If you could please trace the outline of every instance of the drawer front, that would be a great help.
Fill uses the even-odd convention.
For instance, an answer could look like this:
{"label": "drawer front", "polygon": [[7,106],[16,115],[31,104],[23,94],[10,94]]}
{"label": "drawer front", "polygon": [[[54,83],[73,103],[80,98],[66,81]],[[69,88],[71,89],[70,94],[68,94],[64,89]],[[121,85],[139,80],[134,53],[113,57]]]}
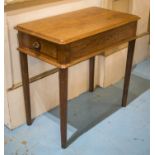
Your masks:
{"label": "drawer front", "polygon": [[19,42],[19,46],[24,48],[28,48],[35,51],[36,52],[45,54],[53,58],[57,58],[57,50],[56,45],[50,42],[36,37],[20,32],[18,34]]}
{"label": "drawer front", "polygon": [[104,50],[104,49],[109,47],[115,44],[123,42],[123,40],[127,40],[131,39],[131,38],[136,36],[136,32],[137,22],[134,22],[111,30],[98,34],[94,36],[83,39],[79,41],[75,42],[70,45],[71,49],[71,60],[75,60],[81,57],[83,57],[87,55],[95,53],[98,51]]}

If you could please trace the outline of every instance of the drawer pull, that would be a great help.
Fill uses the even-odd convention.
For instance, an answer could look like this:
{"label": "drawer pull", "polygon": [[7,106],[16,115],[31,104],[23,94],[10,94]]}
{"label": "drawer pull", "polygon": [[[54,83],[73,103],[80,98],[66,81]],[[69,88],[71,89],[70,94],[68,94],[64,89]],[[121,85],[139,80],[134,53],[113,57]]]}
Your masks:
{"label": "drawer pull", "polygon": [[38,50],[42,49],[41,48],[41,44],[37,41],[35,41],[32,45],[33,49]]}

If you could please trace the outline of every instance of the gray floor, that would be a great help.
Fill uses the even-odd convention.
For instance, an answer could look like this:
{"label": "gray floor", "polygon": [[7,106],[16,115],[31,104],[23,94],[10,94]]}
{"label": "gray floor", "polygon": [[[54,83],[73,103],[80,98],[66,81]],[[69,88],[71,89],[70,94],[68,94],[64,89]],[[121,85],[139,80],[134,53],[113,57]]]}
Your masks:
{"label": "gray floor", "polygon": [[[123,84],[124,80],[123,79],[114,85],[104,89],[102,88],[97,87],[93,93],[91,93],[87,92],[72,100],[68,102],[68,122],[74,127],[79,130],[86,131],[90,129],[90,128],[106,118],[116,111],[121,108],[121,102],[122,96]],[[149,80],[136,75],[135,76],[134,69],[131,78],[129,91],[128,100],[128,104],[144,92],[149,89],[150,85]],[[59,107],[56,107],[56,108],[50,111],[49,113],[57,117],[59,117]]]}
{"label": "gray floor", "polygon": [[60,121],[58,117],[58,108],[44,114],[36,118],[31,126],[24,125],[12,131],[6,128],[4,132],[5,134],[5,155],[149,155],[149,118],[150,103],[149,80],[149,60],[147,60],[136,66],[132,73],[131,85],[129,93],[129,105],[125,108],[120,108],[122,89],[122,81],[106,89],[98,88],[92,93],[86,92],[75,99],[70,101],[68,105],[69,107],[69,116],[68,131],[69,145],[67,149],[61,149],[60,140]]}

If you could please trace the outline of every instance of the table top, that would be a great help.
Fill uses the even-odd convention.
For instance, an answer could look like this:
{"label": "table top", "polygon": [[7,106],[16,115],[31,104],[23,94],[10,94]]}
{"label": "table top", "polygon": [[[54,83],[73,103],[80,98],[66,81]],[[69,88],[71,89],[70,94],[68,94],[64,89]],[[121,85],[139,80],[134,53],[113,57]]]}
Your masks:
{"label": "table top", "polygon": [[139,17],[134,15],[118,12],[105,9],[97,7],[92,7],[88,8],[72,12],[59,15],[46,18],[17,25],[16,29],[19,31],[38,37],[58,44],[66,44],[85,38],[105,31],[133,22],[138,21]]}

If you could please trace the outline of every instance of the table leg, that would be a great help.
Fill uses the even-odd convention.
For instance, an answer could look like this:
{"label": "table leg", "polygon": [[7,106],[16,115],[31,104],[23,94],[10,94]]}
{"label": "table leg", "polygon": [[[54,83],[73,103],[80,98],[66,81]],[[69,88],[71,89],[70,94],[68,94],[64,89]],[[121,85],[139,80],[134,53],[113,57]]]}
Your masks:
{"label": "table leg", "polygon": [[133,40],[129,42],[128,49],[127,57],[126,68],[125,74],[124,85],[123,93],[122,102],[122,106],[125,107],[126,107],[127,103],[128,92],[130,80],[131,73],[133,60],[134,53],[135,41],[136,40]]}
{"label": "table leg", "polygon": [[93,57],[89,59],[89,91],[92,92],[94,91],[94,75],[95,61],[95,57]]}
{"label": "table leg", "polygon": [[19,52],[20,54],[20,59],[21,69],[22,79],[23,89],[25,104],[26,115],[26,119],[27,125],[31,125],[32,123],[31,116],[31,112],[30,97],[29,82],[28,66],[27,57],[27,55],[23,53]]}
{"label": "table leg", "polygon": [[60,99],[60,120],[61,136],[61,144],[62,148],[66,148],[67,146],[66,147],[67,143],[67,100],[68,94],[67,96],[68,92],[68,70],[67,68],[65,69],[59,69],[59,83]]}

